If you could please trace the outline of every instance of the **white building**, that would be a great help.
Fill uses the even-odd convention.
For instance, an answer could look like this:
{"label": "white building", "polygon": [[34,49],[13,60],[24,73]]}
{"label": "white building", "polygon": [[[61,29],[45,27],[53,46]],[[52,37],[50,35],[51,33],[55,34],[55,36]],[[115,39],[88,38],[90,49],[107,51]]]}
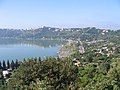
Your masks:
{"label": "white building", "polygon": [[7,70],[5,70],[3,71],[2,72],[5,79],[6,77],[9,73],[9,71]]}

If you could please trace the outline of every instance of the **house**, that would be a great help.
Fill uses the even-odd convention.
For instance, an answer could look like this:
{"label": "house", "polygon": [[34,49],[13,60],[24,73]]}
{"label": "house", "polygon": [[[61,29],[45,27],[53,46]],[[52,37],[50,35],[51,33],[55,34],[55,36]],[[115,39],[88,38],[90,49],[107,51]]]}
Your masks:
{"label": "house", "polygon": [[81,65],[80,61],[75,58],[73,61],[74,65],[78,67],[82,66]]}
{"label": "house", "polygon": [[5,70],[3,71],[2,72],[5,79],[6,77],[9,73],[9,71],[7,70]]}
{"label": "house", "polygon": [[79,46],[79,53],[83,53],[81,54],[85,53],[85,50],[83,46]]}
{"label": "house", "polygon": [[3,70],[2,73],[4,78],[8,78],[11,74],[12,69],[11,71],[11,69],[6,69],[8,70]]}

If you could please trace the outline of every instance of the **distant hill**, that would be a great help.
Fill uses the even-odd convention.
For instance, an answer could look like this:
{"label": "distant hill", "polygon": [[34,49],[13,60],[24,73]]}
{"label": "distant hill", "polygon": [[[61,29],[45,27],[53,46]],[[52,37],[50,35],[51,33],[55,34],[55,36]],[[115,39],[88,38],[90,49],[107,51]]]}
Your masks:
{"label": "distant hill", "polygon": [[94,27],[80,28],[61,28],[63,29],[59,28],[46,27],[35,29],[26,30],[14,29],[0,29],[0,38],[17,38],[32,39],[76,39],[74,40],[79,39],[83,41],[88,41],[102,39],[106,39],[111,38],[115,36],[119,38],[120,36],[120,30],[114,31],[112,30],[98,29]]}

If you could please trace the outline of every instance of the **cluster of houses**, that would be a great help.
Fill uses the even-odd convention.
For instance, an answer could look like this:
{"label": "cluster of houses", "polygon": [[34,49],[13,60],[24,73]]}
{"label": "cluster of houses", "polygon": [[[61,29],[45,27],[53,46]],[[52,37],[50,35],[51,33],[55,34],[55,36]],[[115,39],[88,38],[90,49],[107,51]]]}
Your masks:
{"label": "cluster of houses", "polygon": [[95,51],[96,55],[97,54],[107,55],[109,58],[109,56],[114,54],[117,48],[118,47],[114,46],[109,47],[109,45],[106,45],[102,46],[103,47],[96,49],[91,50],[94,51]]}
{"label": "cluster of houses", "polygon": [[108,31],[108,30],[103,29],[101,34],[104,35],[109,32]]}
{"label": "cluster of houses", "polygon": [[[60,49],[58,54],[59,58],[64,58],[68,57],[74,53],[74,51],[80,51],[78,52],[83,54],[84,52],[85,54],[85,50],[83,46],[80,42],[72,40],[71,41],[70,39],[66,45],[62,45]],[[79,44],[77,47],[76,44]]]}

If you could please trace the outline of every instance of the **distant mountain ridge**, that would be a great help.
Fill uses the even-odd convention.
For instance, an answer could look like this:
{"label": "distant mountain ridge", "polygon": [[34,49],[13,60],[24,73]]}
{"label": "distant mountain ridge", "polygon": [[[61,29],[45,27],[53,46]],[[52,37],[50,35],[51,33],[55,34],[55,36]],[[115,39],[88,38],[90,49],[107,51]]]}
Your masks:
{"label": "distant mountain ridge", "polygon": [[63,29],[59,28],[47,27],[44,26],[43,28],[33,29],[26,30],[20,29],[0,29],[0,38],[16,38],[31,39],[76,39],[89,40],[95,38],[93,39],[103,38],[107,38],[108,35],[112,36],[113,35],[117,35],[119,38],[120,34],[120,30],[114,31],[112,30],[98,29],[94,27],[80,28],[61,28]]}
{"label": "distant mountain ridge", "polygon": [[57,29],[59,28],[57,28],[43,27],[44,28],[32,29],[27,30],[19,29],[0,29],[0,37],[5,38],[32,38],[37,37],[35,38],[39,37],[40,38],[45,36],[49,36],[57,33],[53,32]]}

